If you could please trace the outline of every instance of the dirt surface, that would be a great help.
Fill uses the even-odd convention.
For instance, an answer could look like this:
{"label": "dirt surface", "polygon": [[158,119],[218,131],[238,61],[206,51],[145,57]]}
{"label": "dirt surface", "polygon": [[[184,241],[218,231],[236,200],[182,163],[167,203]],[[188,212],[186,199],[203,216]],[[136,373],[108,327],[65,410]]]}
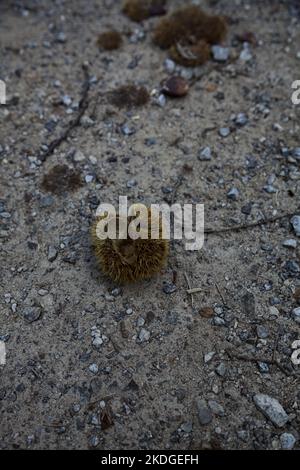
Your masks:
{"label": "dirt surface", "polygon": [[[2,1],[0,5],[0,77],[7,85],[7,105],[0,107],[0,340],[6,344],[6,364],[0,366],[0,449],[202,449],[206,448],[243,449],[299,448],[300,403],[299,367],[291,362],[292,343],[300,337],[296,288],[300,286],[299,242],[288,217],[272,223],[242,230],[207,235],[202,251],[186,252],[182,241],[172,242],[168,264],[161,276],[138,284],[119,287],[105,278],[97,267],[90,244],[90,229],[99,202],[118,203],[118,195],[127,195],[130,202],[154,202],[205,203],[206,228],[219,229],[296,212],[299,205],[299,107],[291,104],[292,82],[300,78],[299,2],[295,1],[198,1],[209,12],[225,15],[229,22],[229,33],[225,43],[230,55],[225,63],[212,60],[200,68],[175,70],[192,83],[187,97],[162,99],[157,91],[175,65],[165,61],[169,54],[152,44],[152,30],[160,19],[156,16],[138,25],[121,13],[121,1]],[[151,100],[137,108],[119,107],[109,102],[110,91],[129,82],[147,88]],[[122,46],[116,50],[104,52],[97,47],[97,35],[112,28],[122,33]],[[53,153],[45,158],[50,142],[62,135],[76,116],[80,118]],[[256,400],[260,393],[278,401],[271,411],[261,409]],[[255,35],[258,44],[244,44],[236,37],[250,31]],[[168,12],[188,2],[168,1]],[[187,295],[188,281],[201,292]],[[205,160],[200,153],[208,146],[212,155]],[[292,239],[292,249],[282,245],[284,241]]]}

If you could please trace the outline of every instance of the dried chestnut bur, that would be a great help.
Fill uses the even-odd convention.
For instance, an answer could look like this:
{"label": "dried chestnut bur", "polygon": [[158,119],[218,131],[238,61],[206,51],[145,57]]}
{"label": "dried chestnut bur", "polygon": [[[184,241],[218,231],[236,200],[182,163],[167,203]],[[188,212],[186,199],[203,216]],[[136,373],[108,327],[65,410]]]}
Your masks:
{"label": "dried chestnut bur", "polygon": [[116,31],[112,30],[113,31],[107,31],[100,34],[99,35],[97,40],[97,44],[99,48],[106,50],[115,50],[121,47],[122,43],[122,37],[120,33]]}
{"label": "dried chestnut bur", "polygon": [[189,89],[189,85],[187,81],[182,77],[178,76],[173,76],[168,79],[167,79],[163,85],[162,90],[163,93],[171,97],[182,97],[184,96],[188,93]]}
{"label": "dried chestnut bur", "polygon": [[111,104],[120,108],[129,108],[142,106],[146,104],[149,100],[149,94],[145,87],[139,87],[133,84],[127,84],[129,85],[124,85],[112,91],[108,92],[108,98]]}
{"label": "dried chestnut bur", "polygon": [[[165,226],[161,215],[150,208],[142,210],[140,204],[134,205],[135,212],[140,214],[140,238],[136,239],[131,239],[128,235],[128,226],[134,221],[135,217],[131,216],[125,217],[118,214],[116,220],[114,214],[98,217],[92,227],[92,241],[96,258],[103,272],[111,279],[119,283],[129,283],[148,279],[157,274],[165,267],[169,251],[169,241],[165,235]],[[117,238],[113,239],[102,237],[99,224],[107,224],[116,224],[117,234]],[[152,227],[157,235],[155,238],[151,239]]]}
{"label": "dried chestnut bur", "polygon": [[163,49],[168,49],[170,57],[177,63],[184,66],[192,67],[204,64],[210,58],[211,52],[211,45],[215,44],[219,44],[225,39],[227,32],[227,25],[224,17],[209,15],[197,6],[189,6],[185,8],[177,10],[170,16],[161,20],[155,29],[153,39],[154,43]]}
{"label": "dried chestnut bur", "polygon": [[79,172],[70,168],[66,165],[55,165],[43,178],[41,186],[44,191],[50,192],[54,194],[61,195],[67,191],[74,191],[80,188],[82,185],[81,177]]}
{"label": "dried chestnut bur", "polygon": [[153,16],[160,16],[166,14],[166,10],[165,6],[166,4],[166,0],[126,0],[123,7],[123,12],[132,20],[136,22],[140,22],[149,18]]}

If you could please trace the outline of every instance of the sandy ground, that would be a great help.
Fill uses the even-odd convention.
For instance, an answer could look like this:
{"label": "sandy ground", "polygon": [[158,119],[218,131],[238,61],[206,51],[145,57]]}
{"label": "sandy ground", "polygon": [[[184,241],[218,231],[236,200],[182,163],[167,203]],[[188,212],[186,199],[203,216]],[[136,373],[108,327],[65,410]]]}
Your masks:
{"label": "sandy ground", "polygon": [[[292,311],[298,307],[294,294],[300,285],[299,242],[288,218],[244,230],[207,235],[201,252],[188,252],[181,241],[172,242],[168,265],[161,275],[149,281],[121,287],[106,279],[96,265],[90,242],[90,228],[99,202],[117,203],[119,195],[127,195],[131,202],[156,203],[173,200],[179,203],[205,203],[206,228],[219,229],[296,212],[299,205],[299,124],[300,108],[291,103],[291,83],[300,77],[299,9],[296,1],[201,1],[206,10],[230,17],[229,35],[224,45],[230,48],[230,58],[224,64],[211,61],[201,68],[176,70],[194,83],[185,99],[168,99],[159,107],[155,93],[147,105],[129,111],[109,104],[106,93],[127,82],[145,86],[151,94],[168,76],[165,63],[168,54],[153,45],[151,38],[158,17],[136,24],[121,13],[121,1],[2,1],[0,5],[0,77],[7,84],[7,106],[0,106],[0,338],[6,344],[7,364],[0,366],[0,449],[216,449],[258,449],[299,448],[300,403],[298,366],[291,363],[292,343],[300,337],[299,326]],[[77,114],[84,81],[83,63],[88,64],[89,83],[88,104],[81,122],[47,160],[39,158],[53,139],[58,138]],[[47,191],[42,183],[56,164],[66,165],[80,176],[80,186],[63,185],[60,194]],[[114,52],[101,52],[96,45],[97,34],[113,27],[122,32],[123,46]],[[260,393],[278,401],[274,408],[263,413],[255,401]],[[250,31],[256,35],[258,45],[243,45],[235,36]],[[192,286],[202,290],[191,298],[187,293],[186,273]],[[197,158],[204,147],[211,147],[211,160]],[[168,1],[169,11],[188,2]],[[242,126],[235,121],[238,113],[247,115]],[[238,190],[236,199],[227,197],[232,187]],[[231,129],[226,139],[219,134],[221,128]],[[293,248],[283,247],[283,241],[291,239]],[[124,126],[134,132],[124,136]],[[102,345],[92,344],[97,335]]]}

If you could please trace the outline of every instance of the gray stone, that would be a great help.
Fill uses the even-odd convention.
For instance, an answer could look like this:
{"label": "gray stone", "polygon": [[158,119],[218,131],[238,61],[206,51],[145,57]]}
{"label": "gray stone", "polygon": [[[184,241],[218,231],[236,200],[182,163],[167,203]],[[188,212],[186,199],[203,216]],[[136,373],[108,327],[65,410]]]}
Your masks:
{"label": "gray stone", "polygon": [[287,239],[283,241],[282,244],[285,247],[295,249],[297,248],[297,240],[293,239]]}
{"label": "gray stone", "polygon": [[204,362],[207,363],[211,361],[211,360],[214,356],[216,354],[215,351],[211,351],[213,352],[210,352],[204,355]]}
{"label": "gray stone", "polygon": [[230,49],[228,48],[217,45],[213,46],[212,45],[212,49],[213,59],[218,62],[225,62],[228,60],[230,53]]}
{"label": "gray stone", "polygon": [[294,149],[293,150],[292,154],[294,158],[299,159],[300,159],[300,147],[298,147]]}
{"label": "gray stone", "polygon": [[296,442],[296,439],[293,434],[289,433],[283,433],[280,437],[280,441],[282,449],[287,450],[292,450]]}
{"label": "gray stone", "polygon": [[94,363],[90,365],[89,368],[90,372],[94,373],[92,374],[97,374],[99,369],[97,364]]}
{"label": "gray stone", "polygon": [[227,194],[228,199],[236,201],[238,199],[239,195],[239,190],[236,188],[232,188]]}
{"label": "gray stone", "polygon": [[92,447],[97,447],[99,443],[99,438],[96,436],[91,436],[89,439],[89,445]]}
{"label": "gray stone", "polygon": [[298,215],[294,215],[296,216],[292,217],[291,222],[292,225],[296,235],[299,237],[300,237],[300,216]]}
{"label": "gray stone", "polygon": [[201,161],[210,161],[212,157],[211,147],[206,147],[202,149],[201,149],[199,153],[198,158]]}
{"label": "gray stone", "polygon": [[240,113],[236,116],[235,121],[235,123],[239,126],[245,126],[248,122],[248,118],[246,114],[244,113]]}
{"label": "gray stone", "polygon": [[298,308],[293,309],[292,313],[292,317],[296,322],[300,324],[300,307],[296,307]]}
{"label": "gray stone", "polygon": [[298,274],[300,271],[300,266],[296,261],[292,260],[288,261],[287,261],[284,266],[286,270],[290,272],[292,274]]}
{"label": "gray stone", "polygon": [[50,245],[48,247],[48,253],[47,258],[48,256],[48,261],[53,262],[57,257],[58,252],[57,252],[56,248]]}
{"label": "gray stone", "polygon": [[263,188],[263,190],[269,194],[274,194],[278,191],[277,190],[273,185],[265,185]]}
{"label": "gray stone", "polygon": [[11,214],[7,212],[1,212],[0,217],[6,219],[7,219],[11,218]]}
{"label": "gray stone", "polygon": [[89,116],[84,116],[86,115],[82,116],[80,120],[80,124],[85,128],[87,128],[92,127],[95,123],[94,119],[93,121]]}
{"label": "gray stone", "polygon": [[164,94],[160,94],[156,100],[156,104],[160,107],[162,108],[165,107],[166,103],[166,98]]}
{"label": "gray stone", "polygon": [[225,320],[222,318],[217,316],[213,318],[212,323],[216,326],[225,326],[226,324]]}
{"label": "gray stone", "polygon": [[219,131],[220,136],[225,138],[229,136],[231,131],[230,132],[230,128],[226,127],[222,127],[224,128],[220,128]]}
{"label": "gray stone", "polygon": [[127,181],[126,185],[128,189],[129,188],[130,189],[136,186],[137,185],[137,181],[133,179],[128,181]]}
{"label": "gray stone", "polygon": [[176,285],[172,283],[165,283],[163,287],[163,292],[167,294],[170,294],[174,293],[177,289]]}
{"label": "gray stone", "polygon": [[95,336],[92,342],[93,346],[97,347],[96,348],[100,347],[103,343],[103,339],[99,336],[97,336],[99,335]]}
{"label": "gray stone", "polygon": [[59,32],[57,35],[56,40],[57,38],[57,42],[61,43],[65,43],[67,39],[65,33],[63,32]]}
{"label": "gray stone", "polygon": [[264,326],[260,325],[258,325],[256,330],[257,332],[257,336],[261,339],[265,339],[269,336],[269,332],[268,331]]}
{"label": "gray stone", "polygon": [[258,394],[253,397],[253,400],[256,406],[274,425],[278,427],[282,427],[288,422],[289,418],[287,414],[282,406],[278,401],[278,400],[271,397],[265,394]]}
{"label": "gray stone", "polygon": [[76,162],[81,162],[85,160],[85,156],[79,148],[78,150],[76,150],[74,154],[73,159]]}
{"label": "gray stone", "polygon": [[226,365],[224,363],[220,363],[217,367],[216,369],[216,373],[221,377],[224,377],[226,373]]}
{"label": "gray stone", "polygon": [[217,402],[213,400],[209,400],[208,403],[208,404],[210,408],[213,413],[214,414],[218,416],[224,416],[225,412],[224,413],[224,408]]}
{"label": "gray stone", "polygon": [[251,58],[253,57],[250,50],[247,48],[245,48],[240,54],[240,60],[244,62],[247,62],[253,59]]}
{"label": "gray stone", "polygon": [[129,136],[135,133],[136,131],[134,127],[130,127],[126,124],[125,124],[121,126],[121,130],[123,134],[123,135],[128,136]]}
{"label": "gray stone", "polygon": [[192,432],[193,426],[193,424],[190,420],[189,422],[183,423],[180,427],[180,431],[187,433],[188,433]]}
{"label": "gray stone", "polygon": [[68,95],[64,95],[62,98],[62,102],[65,106],[69,107],[72,103],[72,100],[70,96]]}
{"label": "gray stone", "polygon": [[149,340],[150,338],[150,332],[147,330],[143,328],[142,328],[139,333],[139,334],[138,338],[140,342],[145,342]]}
{"label": "gray stone", "polygon": [[176,65],[174,61],[170,59],[166,59],[164,63],[165,70],[169,73],[170,73],[170,74],[174,72],[175,70]]}
{"label": "gray stone", "polygon": [[87,183],[91,183],[93,181],[94,177],[95,176],[88,174],[90,175],[86,175],[85,178],[85,182]]}
{"label": "gray stone", "polygon": [[198,417],[200,425],[205,425],[209,424],[212,420],[213,419],[213,415],[212,412],[208,406],[206,401],[203,399],[198,399],[196,404],[197,404]]}
{"label": "gray stone", "polygon": [[23,309],[22,314],[24,318],[27,322],[31,323],[38,320],[40,318],[41,314],[41,308],[37,306],[28,306]]}
{"label": "gray stone", "polygon": [[264,362],[259,362],[257,363],[258,365],[259,371],[262,373],[269,373],[269,368],[268,364],[267,364]]}

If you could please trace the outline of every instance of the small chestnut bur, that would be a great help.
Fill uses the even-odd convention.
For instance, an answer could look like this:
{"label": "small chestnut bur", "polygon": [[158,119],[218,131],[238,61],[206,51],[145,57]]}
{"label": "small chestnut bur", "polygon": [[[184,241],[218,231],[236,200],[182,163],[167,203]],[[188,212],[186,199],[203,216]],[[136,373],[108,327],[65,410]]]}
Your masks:
{"label": "small chestnut bur", "polygon": [[96,222],[92,225],[92,241],[96,258],[102,270],[108,277],[117,282],[122,283],[128,283],[150,278],[161,271],[165,265],[169,250],[169,240],[165,238],[165,231],[163,221],[161,215],[150,209],[140,204],[131,205],[131,209],[130,215],[126,216],[118,214],[106,214],[97,218]]}
{"label": "small chestnut bur", "polygon": [[97,44],[100,49],[107,50],[109,51],[119,49],[122,44],[122,37],[120,33],[116,31],[112,30],[110,31],[106,31],[100,34],[99,35],[97,39]]}

